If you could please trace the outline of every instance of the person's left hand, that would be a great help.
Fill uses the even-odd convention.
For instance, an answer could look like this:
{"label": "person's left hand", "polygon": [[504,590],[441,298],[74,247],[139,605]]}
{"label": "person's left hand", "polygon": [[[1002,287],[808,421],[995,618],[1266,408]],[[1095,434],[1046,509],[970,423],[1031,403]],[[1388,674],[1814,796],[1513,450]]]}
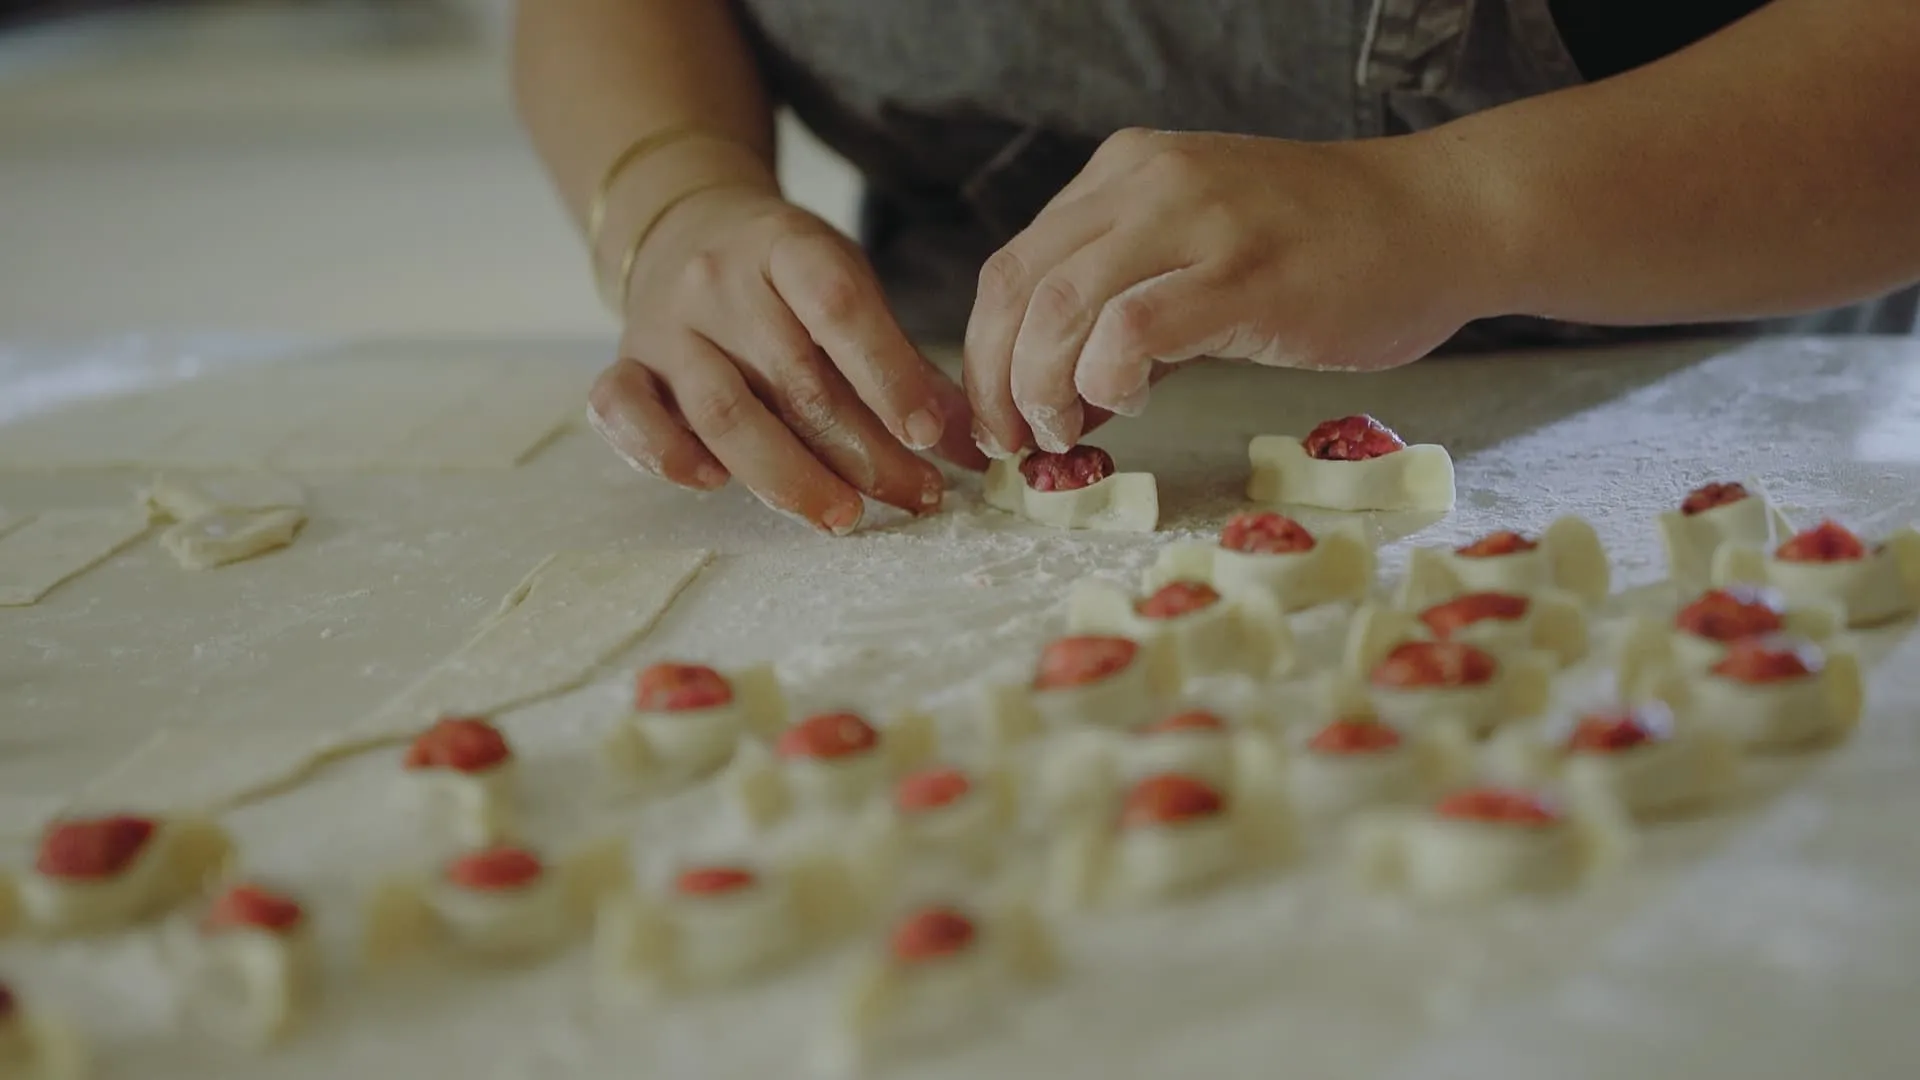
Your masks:
{"label": "person's left hand", "polygon": [[984,266],[965,341],[965,380],[976,418],[974,437],[991,456],[1007,456],[1029,446],[1060,453],[1084,435],[1091,407],[1134,416],[1143,409],[1155,366],[1209,356],[1283,367],[1366,370],[1402,365],[1425,355],[1487,306],[1479,264],[1490,255],[1477,193],[1439,140],[1415,136],[1344,143],[1304,143],[1267,138],[1132,130],[1109,138],[1082,173]]}

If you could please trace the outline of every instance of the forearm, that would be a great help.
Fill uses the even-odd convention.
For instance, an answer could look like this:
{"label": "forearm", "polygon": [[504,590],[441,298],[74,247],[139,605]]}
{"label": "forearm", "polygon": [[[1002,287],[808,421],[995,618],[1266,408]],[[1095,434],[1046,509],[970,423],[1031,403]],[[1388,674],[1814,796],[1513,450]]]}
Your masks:
{"label": "forearm", "polygon": [[1873,0],[1778,0],[1755,15],[1688,50],[1615,79],[1490,110],[1428,133],[1462,172],[1493,227],[1487,230],[1498,280],[1489,284],[1487,314],[1526,314],[1600,324],[1653,324],[1758,318],[1814,310],[1867,298],[1920,279],[1920,6]]}
{"label": "forearm", "polygon": [[[662,203],[694,184],[735,178],[773,185],[773,112],[743,35],[727,0],[523,0],[517,12],[513,64],[515,100],[536,150],[576,222],[585,223],[592,198],[610,163],[637,140],[682,124],[692,124],[726,139],[680,141],[623,173],[609,203],[603,247],[620,247]],[[619,255],[604,250],[594,253],[604,266]]]}

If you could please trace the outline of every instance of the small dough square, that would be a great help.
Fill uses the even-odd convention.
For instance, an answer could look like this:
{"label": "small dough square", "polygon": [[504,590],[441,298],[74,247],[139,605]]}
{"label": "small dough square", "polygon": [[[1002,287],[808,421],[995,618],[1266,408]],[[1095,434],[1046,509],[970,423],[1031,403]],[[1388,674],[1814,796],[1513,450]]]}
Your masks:
{"label": "small dough square", "polygon": [[177,522],[185,522],[220,512],[302,509],[307,502],[300,484],[266,471],[196,476],[168,473],[160,474],[141,496],[151,512]]}
{"label": "small dough square", "polygon": [[245,560],[289,545],[306,521],[305,511],[295,507],[255,511],[222,511],[198,516],[171,526],[160,536],[160,543],[185,569],[204,570]]}

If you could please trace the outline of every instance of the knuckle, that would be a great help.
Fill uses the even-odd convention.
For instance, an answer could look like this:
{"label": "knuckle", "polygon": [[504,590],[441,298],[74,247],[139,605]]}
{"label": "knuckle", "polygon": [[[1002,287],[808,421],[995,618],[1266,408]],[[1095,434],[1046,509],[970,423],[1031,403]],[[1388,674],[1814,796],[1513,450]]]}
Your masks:
{"label": "knuckle", "polygon": [[1150,170],[1155,181],[1172,186],[1185,186],[1192,183],[1201,173],[1201,163],[1199,157],[1193,149],[1176,142],[1168,142],[1156,148],[1147,159],[1143,167]]}
{"label": "knuckle", "polygon": [[720,441],[743,429],[748,420],[750,396],[737,388],[710,391],[693,396],[691,400],[681,400],[680,406],[690,426],[708,442]]}
{"label": "knuckle", "polygon": [[798,300],[827,321],[840,321],[855,314],[860,306],[860,282],[856,265],[839,244],[830,238],[810,231],[781,236],[770,255],[777,274],[788,281],[803,282]]}
{"label": "knuckle", "polygon": [[1133,160],[1148,155],[1157,140],[1157,133],[1151,128],[1136,126],[1117,130],[1104,141],[1098,151],[1107,157],[1125,160]]}
{"label": "knuckle", "polygon": [[811,303],[823,318],[830,323],[848,321],[857,314],[861,305],[862,291],[855,275],[844,265],[838,265],[817,277],[812,289]]}
{"label": "knuckle", "polygon": [[782,203],[766,212],[761,224],[780,237],[782,242],[818,238],[821,224],[819,218],[805,209],[790,203]]}
{"label": "knuckle", "polygon": [[1205,250],[1224,253],[1216,258],[1223,261],[1238,261],[1246,258],[1250,253],[1244,241],[1247,231],[1240,222],[1240,215],[1236,207],[1225,201],[1217,199],[1203,200],[1194,213],[1192,230],[1199,244],[1206,245]]}
{"label": "knuckle", "polygon": [[829,322],[845,320],[857,313],[862,297],[859,266],[836,240],[811,229],[782,236],[770,252],[770,266],[780,278],[802,284],[798,301]]}
{"label": "knuckle", "polygon": [[819,373],[814,369],[819,356],[819,350],[811,338],[798,328],[783,326],[768,332],[763,349],[758,350],[764,358],[753,365],[781,380],[817,380]]}
{"label": "knuckle", "polygon": [[1025,285],[1027,273],[1024,263],[1018,253],[1009,247],[1003,247],[988,258],[982,266],[977,283],[978,293],[983,301],[996,305],[1009,305],[1019,297]]}
{"label": "knuckle", "polygon": [[790,428],[803,440],[818,439],[839,425],[833,390],[821,372],[811,363],[791,366],[782,376],[779,385],[782,413]]}
{"label": "knuckle", "polygon": [[1035,288],[1029,306],[1030,312],[1045,324],[1058,327],[1075,325],[1085,318],[1087,306],[1083,291],[1072,281],[1058,274],[1053,274],[1042,278]]}
{"label": "knuckle", "polygon": [[685,298],[695,298],[709,296],[721,285],[725,275],[725,260],[719,252],[712,249],[702,249],[693,253],[680,268],[677,282],[679,294]]}
{"label": "knuckle", "polygon": [[1151,354],[1155,335],[1160,321],[1159,303],[1149,296],[1136,294],[1119,297],[1113,302],[1111,313],[1120,343],[1129,354]]}

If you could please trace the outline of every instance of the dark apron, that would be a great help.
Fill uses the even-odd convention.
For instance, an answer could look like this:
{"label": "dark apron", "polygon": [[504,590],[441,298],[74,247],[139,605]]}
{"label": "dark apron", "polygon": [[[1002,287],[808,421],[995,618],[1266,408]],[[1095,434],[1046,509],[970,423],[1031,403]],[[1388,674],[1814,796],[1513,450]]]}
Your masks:
{"label": "dark apron", "polygon": [[[1105,136],[1124,127],[1224,131],[1306,140],[1352,139],[1421,130],[1506,102],[1574,85],[1582,79],[1543,0],[737,0],[775,95],[866,178],[860,233],[903,326],[921,341],[957,342],[970,312],[979,267],[1079,171]],[[1449,347],[1478,349],[1606,342],[1709,332],[1910,333],[1920,321],[1920,290],[1909,290],[1876,302],[1802,318],[1730,326],[1602,329],[1513,316],[1467,326]]]}

